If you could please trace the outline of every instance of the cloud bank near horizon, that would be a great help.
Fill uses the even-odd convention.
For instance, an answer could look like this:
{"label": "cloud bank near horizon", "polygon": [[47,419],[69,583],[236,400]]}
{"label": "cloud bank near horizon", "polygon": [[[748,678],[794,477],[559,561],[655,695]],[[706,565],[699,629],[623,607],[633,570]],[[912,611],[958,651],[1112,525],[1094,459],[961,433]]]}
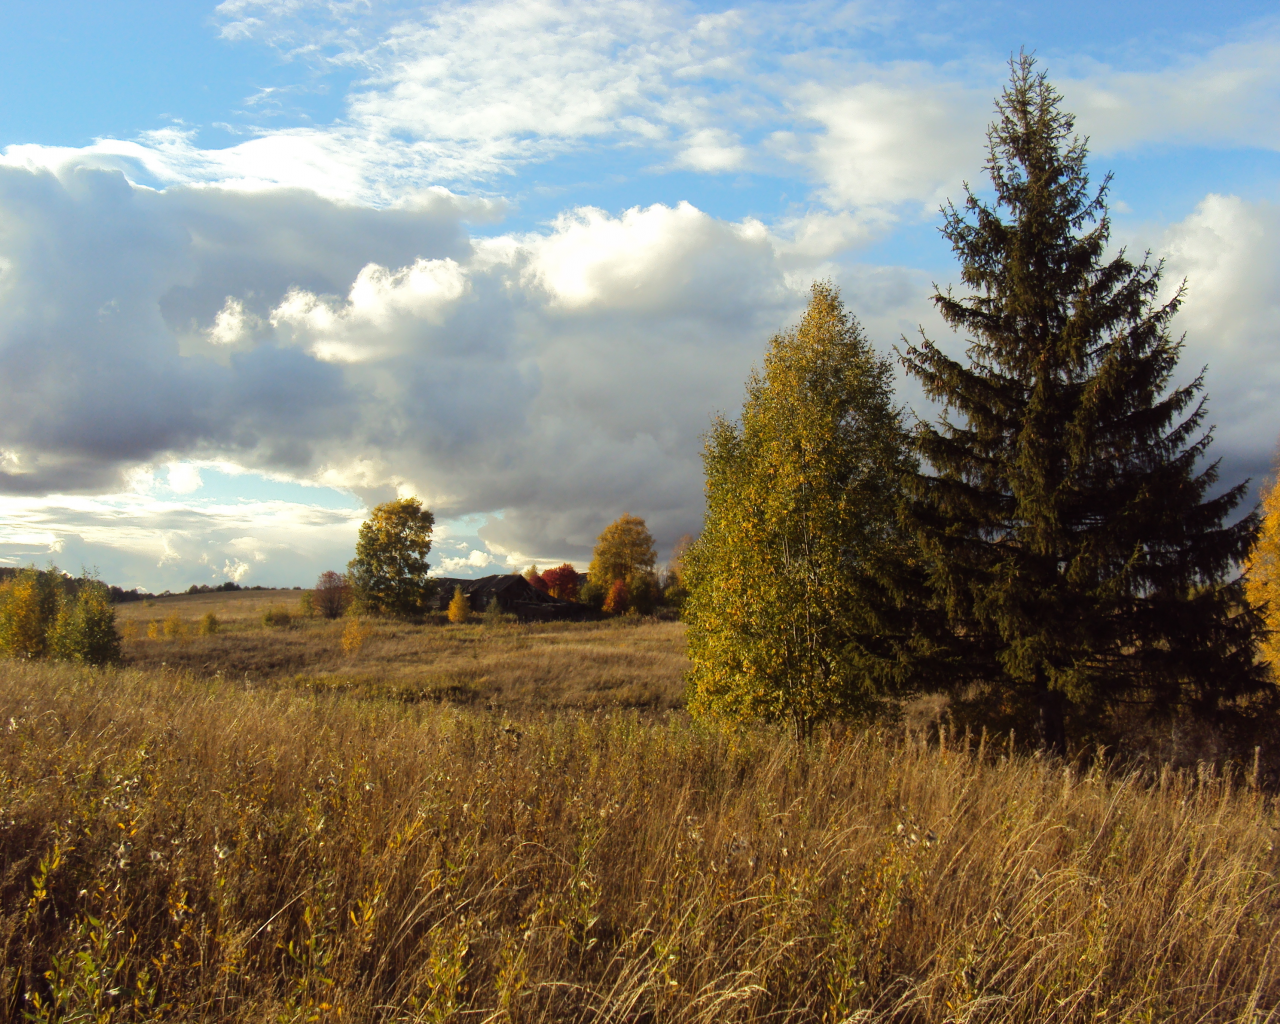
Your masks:
{"label": "cloud bank near horizon", "polygon": [[[599,528],[624,511],[645,515],[663,547],[698,526],[701,507],[700,437],[715,412],[735,413],[747,373],[774,333],[795,319],[815,278],[831,278],[882,351],[919,326],[953,347],[929,306],[930,282],[957,279],[946,259],[862,257],[902,228],[925,224],[937,204],[980,175],[983,131],[1003,68],[869,61],[774,23],[767,8],[702,15],[674,5],[505,2],[439,5],[428,15],[345,32],[340,18],[298,15],[299,5],[231,0],[219,7],[221,32],[362,69],[341,123],[261,132],[226,150],[200,149],[194,131],[176,128],[77,149],[10,145],[0,165],[0,493],[8,503],[0,552],[72,536],[105,545],[104,523],[121,522],[121,546],[152,530],[137,558],[156,558],[156,536],[203,539],[157,561],[206,568],[307,565],[283,539],[310,530],[327,553],[352,539],[351,514],[254,506],[270,543],[246,561],[251,513],[222,504],[136,497],[136,473],[161,464],[210,461],[348,491],[368,503],[417,492],[445,519],[469,521],[481,540],[441,548],[442,567],[463,572],[530,559],[586,559]],[[1274,334],[1280,261],[1280,208],[1273,202],[1203,192],[1198,205],[1172,224],[1124,223],[1116,240],[1169,255],[1169,281],[1187,277],[1185,370],[1209,364],[1208,386],[1226,475],[1265,472],[1280,428],[1280,370]],[[1159,145],[1280,147],[1280,34],[1261,34],[1144,74],[1070,61],[1056,79],[1102,156]],[[769,174],[797,182],[802,199],[768,216],[716,217],[692,201],[649,203],[608,210],[571,200],[537,228],[512,228],[506,188],[522,168],[604,150],[622,152],[643,174]],[[772,31],[783,44],[767,52],[759,40]]]}

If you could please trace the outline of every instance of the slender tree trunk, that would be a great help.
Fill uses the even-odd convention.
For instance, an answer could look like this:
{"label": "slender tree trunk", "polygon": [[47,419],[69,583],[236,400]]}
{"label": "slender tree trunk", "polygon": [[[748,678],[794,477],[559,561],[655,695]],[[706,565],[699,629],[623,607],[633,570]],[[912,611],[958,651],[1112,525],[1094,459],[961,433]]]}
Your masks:
{"label": "slender tree trunk", "polygon": [[1065,728],[1065,698],[1061,691],[1051,689],[1041,674],[1037,679],[1038,700],[1039,704],[1038,725],[1039,739],[1041,748],[1065,760],[1067,754]]}

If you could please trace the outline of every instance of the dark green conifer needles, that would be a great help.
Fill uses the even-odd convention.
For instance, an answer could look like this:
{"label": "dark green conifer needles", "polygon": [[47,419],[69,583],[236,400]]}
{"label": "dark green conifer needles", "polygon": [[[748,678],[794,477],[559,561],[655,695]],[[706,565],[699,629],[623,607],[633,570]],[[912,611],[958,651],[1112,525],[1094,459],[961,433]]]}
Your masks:
{"label": "dark green conifer needles", "polygon": [[1158,300],[1162,264],[1105,255],[1109,234],[1106,181],[1090,190],[1084,141],[1073,134],[1073,117],[1060,109],[1060,97],[1025,54],[1017,60],[988,135],[993,204],[967,192],[963,211],[947,206],[944,232],[960,258],[967,295],[937,292],[934,299],[947,323],[970,339],[967,365],[948,357],[928,339],[906,350],[904,365],[948,412],[938,426],[920,425],[917,445],[934,471],[914,478],[912,516],[932,588],[949,623],[941,645],[957,691],[985,721],[1008,726],[1034,721],[1044,745],[1062,752],[1069,734],[1089,731],[1107,711],[1128,703],[1168,712],[1180,705],[1207,716],[1264,685],[1253,664],[1258,625],[1228,578],[1256,534],[1256,514],[1225,525],[1244,494],[1244,484],[1211,498],[1217,463],[1197,468],[1213,433],[1203,428],[1202,375],[1183,387],[1170,387],[1181,344],[1168,331],[1183,292]]}

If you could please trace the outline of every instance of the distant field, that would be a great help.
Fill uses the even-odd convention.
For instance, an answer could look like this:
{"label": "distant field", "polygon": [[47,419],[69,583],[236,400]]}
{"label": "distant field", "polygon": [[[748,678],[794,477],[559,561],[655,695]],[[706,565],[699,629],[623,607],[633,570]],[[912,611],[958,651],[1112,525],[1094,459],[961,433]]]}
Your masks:
{"label": "distant field", "polygon": [[302,591],[279,589],[275,590],[227,592],[196,594],[180,594],[116,605],[117,620],[122,623],[126,621],[146,621],[159,618],[175,613],[187,618],[198,619],[209,612],[229,621],[258,620],[265,609],[274,606],[287,606],[296,610]]}
{"label": "distant field", "polygon": [[[348,621],[296,617],[288,628],[263,626],[263,612],[275,607],[298,615],[301,591],[283,590],[173,596],[118,606],[118,619],[127,637],[124,647],[127,662],[141,668],[183,668],[201,676],[275,683],[414,701],[433,700],[507,708],[636,708],[660,710],[680,706],[686,667],[683,624],[622,619],[596,623],[483,624],[479,619],[465,625],[425,624],[368,620],[369,635],[357,653],[344,652],[343,633]],[[221,624],[215,635],[199,635],[200,619],[211,611]]]}

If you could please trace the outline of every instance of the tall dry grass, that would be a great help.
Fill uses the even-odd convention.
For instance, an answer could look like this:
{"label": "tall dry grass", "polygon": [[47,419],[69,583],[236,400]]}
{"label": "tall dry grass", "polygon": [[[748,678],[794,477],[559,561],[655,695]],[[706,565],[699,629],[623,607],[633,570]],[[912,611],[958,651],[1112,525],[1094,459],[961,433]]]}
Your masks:
{"label": "tall dry grass", "polygon": [[248,690],[175,673],[81,669],[0,663],[0,994],[7,1019],[303,1021],[1254,1021],[1280,1018],[1276,804],[1241,777],[1172,771],[1116,778],[1007,754],[997,745],[932,745],[887,730],[832,734],[802,747],[775,733],[709,734],[677,714],[646,721],[633,713],[529,715],[517,721],[446,705],[403,705],[287,690]]}

